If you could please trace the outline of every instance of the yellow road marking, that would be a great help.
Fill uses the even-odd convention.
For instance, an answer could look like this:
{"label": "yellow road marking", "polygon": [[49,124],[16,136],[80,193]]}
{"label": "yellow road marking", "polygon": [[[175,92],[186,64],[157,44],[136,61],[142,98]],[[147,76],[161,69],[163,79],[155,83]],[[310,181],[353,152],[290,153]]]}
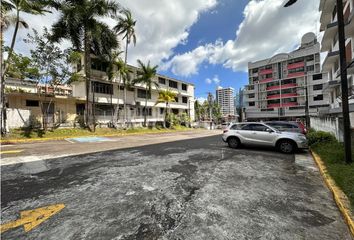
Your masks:
{"label": "yellow road marking", "polygon": [[0,151],[0,154],[4,154],[19,153],[25,151],[23,150],[9,150],[7,151]]}
{"label": "yellow road marking", "polygon": [[1,233],[2,233],[11,229],[14,228],[24,225],[24,229],[26,233],[27,232],[31,230],[52,216],[62,210],[65,206],[64,204],[55,204],[57,205],[53,205],[35,209],[22,211],[20,213],[20,219],[6,223],[1,225]]}

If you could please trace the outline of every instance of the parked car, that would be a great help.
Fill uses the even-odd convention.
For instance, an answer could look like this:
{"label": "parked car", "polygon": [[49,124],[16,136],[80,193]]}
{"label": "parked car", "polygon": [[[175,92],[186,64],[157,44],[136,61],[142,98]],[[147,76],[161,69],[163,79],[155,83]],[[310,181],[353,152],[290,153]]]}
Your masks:
{"label": "parked car", "polygon": [[303,123],[299,122],[295,122],[279,121],[270,121],[264,123],[280,131],[289,132],[298,132],[303,134],[307,134],[307,130]]}
{"label": "parked car", "polygon": [[224,130],[222,138],[224,142],[227,142],[229,147],[234,148],[238,148],[242,145],[250,145],[267,146],[271,146],[276,148],[280,151],[284,153],[292,153],[297,149],[308,148],[306,136],[304,134],[295,132],[282,132],[273,127],[268,125],[264,123],[254,122],[246,122],[244,123],[236,123],[229,126]]}

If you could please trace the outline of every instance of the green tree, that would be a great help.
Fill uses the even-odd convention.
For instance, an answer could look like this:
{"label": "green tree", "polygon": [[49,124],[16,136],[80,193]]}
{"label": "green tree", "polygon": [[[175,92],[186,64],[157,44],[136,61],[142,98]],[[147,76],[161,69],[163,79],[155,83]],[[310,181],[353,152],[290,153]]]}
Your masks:
{"label": "green tree", "polygon": [[144,127],[146,127],[147,117],[147,99],[152,97],[151,96],[152,88],[154,85],[156,88],[160,88],[157,82],[153,81],[153,80],[157,73],[157,70],[158,66],[156,65],[152,67],[151,65],[150,67],[150,60],[146,65],[139,60],[138,61],[138,65],[139,69],[137,73],[137,78],[132,81],[132,85],[139,84],[145,85],[145,97],[144,118]]}
{"label": "green tree", "polygon": [[[38,70],[39,75],[37,79],[37,85],[44,84],[46,90],[49,85],[53,88],[54,93],[58,86],[66,83],[74,81],[72,74],[69,68],[71,61],[77,60],[78,57],[70,50],[63,50],[58,46],[54,43],[50,41],[50,35],[46,27],[43,30],[43,34],[41,35],[33,28],[33,35],[29,34],[28,35],[27,39],[23,40],[27,43],[33,44],[34,48],[30,50],[31,58],[32,63]],[[46,132],[47,128],[48,118],[48,113],[53,100],[53,98],[50,98],[49,103],[45,109],[45,107],[42,101],[40,101],[43,118],[43,128]],[[46,102],[47,92],[44,92],[44,102]],[[38,91],[39,98],[43,92]]]}
{"label": "green tree", "polygon": [[218,124],[220,121],[222,117],[220,105],[218,103],[214,102],[212,105],[212,117],[215,123]]}
{"label": "green tree", "polygon": [[[21,55],[22,54],[17,54],[13,51],[13,55],[9,62],[9,64],[7,76],[14,78],[23,80],[26,79],[36,80],[38,79],[40,75],[39,70],[33,63],[33,61],[29,57]],[[8,51],[8,48],[5,48],[5,51]]]}
{"label": "green tree", "polygon": [[177,95],[177,94],[173,92],[168,89],[166,90],[159,91],[159,95],[155,105],[159,104],[160,103],[165,103],[166,105],[166,107],[164,111],[164,118],[163,127],[166,128],[167,114],[170,113],[169,103],[174,102],[175,102],[175,98]]}
{"label": "green tree", "polygon": [[[130,10],[126,9],[124,9],[120,12],[124,15],[118,17],[118,24],[113,28],[116,33],[120,35],[123,35],[123,39],[127,40],[126,41],[125,60],[124,62],[127,66],[128,47],[131,41],[133,41],[133,44],[136,45],[136,43],[135,26],[136,22],[132,17]],[[124,119],[123,121],[125,125],[127,120],[126,117],[126,108],[127,88],[126,83],[124,83],[124,99],[123,97],[124,105],[123,109]],[[124,77],[123,80],[124,82]]]}
{"label": "green tree", "polygon": [[197,99],[194,103],[195,117],[196,121],[200,121],[201,119],[201,106],[198,100]]}
{"label": "green tree", "polygon": [[[21,26],[28,28],[28,26],[27,22],[22,19],[21,16],[22,13],[26,13],[36,15],[45,14],[43,13],[50,12],[46,9],[47,5],[43,2],[45,1],[25,0],[2,0],[1,3],[5,3],[6,9],[10,10],[10,9],[15,11],[15,16],[13,21],[15,25],[14,31],[11,42],[10,49],[9,47],[7,62],[9,62],[12,56],[17,36],[18,30]],[[4,70],[2,74],[2,79],[5,76],[8,70],[9,64],[5,62],[5,66]]]}
{"label": "green tree", "polygon": [[89,98],[91,79],[91,53],[98,55],[108,54],[113,49],[117,48],[119,44],[113,31],[106,24],[98,20],[103,17],[113,17],[120,8],[119,4],[113,1],[101,0],[57,0],[52,5],[61,12],[60,18],[52,27],[52,41],[59,41],[64,38],[70,40],[77,51],[84,51],[84,65],[86,88],[86,114],[85,123],[88,127],[89,111]]}

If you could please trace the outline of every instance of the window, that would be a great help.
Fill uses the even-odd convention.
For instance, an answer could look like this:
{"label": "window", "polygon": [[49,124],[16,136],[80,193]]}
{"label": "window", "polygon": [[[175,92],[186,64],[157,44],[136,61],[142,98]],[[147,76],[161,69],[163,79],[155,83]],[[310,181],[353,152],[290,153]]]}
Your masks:
{"label": "window", "polygon": [[314,71],[314,65],[309,65],[311,66],[307,66],[306,71]]}
{"label": "window", "polygon": [[38,107],[39,105],[39,101],[37,100],[26,100],[26,106],[31,107]]}
{"label": "window", "polygon": [[76,104],[76,114],[79,115],[84,115],[85,109],[85,104]]}
{"label": "window", "polygon": [[94,71],[95,70],[106,72],[108,67],[108,62],[105,62],[99,59],[93,58],[91,60],[91,67]]}
{"label": "window", "polygon": [[249,106],[255,106],[255,102],[249,102]]}
{"label": "window", "polygon": [[[145,100],[146,96],[146,90],[142,89],[138,89],[137,94],[139,99],[140,98],[144,98]],[[148,91],[147,95],[148,93],[147,99],[151,99],[151,97]]]}
{"label": "window", "polygon": [[[145,111],[145,107],[141,107],[137,108],[137,116],[144,116]],[[152,109],[151,107],[147,107],[146,110],[146,116],[152,116]]]}
{"label": "window", "polygon": [[182,89],[183,91],[187,91],[187,85],[186,84],[182,84]]}
{"label": "window", "polygon": [[313,80],[321,80],[322,78],[322,74],[317,74],[313,75]]}
{"label": "window", "polygon": [[321,84],[316,84],[318,85],[313,85],[313,90],[322,90],[323,89],[323,85]]}
{"label": "window", "polygon": [[160,115],[163,115],[164,113],[164,108],[160,108]]}
{"label": "window", "polygon": [[175,102],[178,103],[179,101],[179,99],[177,95],[175,98]]}
{"label": "window", "polygon": [[107,94],[113,94],[113,86],[112,84],[108,84],[99,82],[92,82],[92,91],[96,93]]}
{"label": "window", "polygon": [[187,103],[188,102],[188,98],[183,96],[182,99],[182,103]]}
{"label": "window", "polygon": [[161,84],[165,85],[166,83],[166,79],[162,78],[163,77],[158,77],[158,81],[160,85]]}
{"label": "window", "polygon": [[174,88],[178,89],[176,88],[178,88],[178,83],[174,81],[170,80],[169,81],[169,87]]}
{"label": "window", "polygon": [[255,131],[266,131],[267,127],[265,125],[259,124],[249,124],[245,125],[243,128],[242,126],[242,130]]}
{"label": "window", "polygon": [[323,100],[323,95],[321,94],[322,95],[318,95],[313,98],[315,102],[316,101],[320,101]]}
{"label": "window", "polygon": [[243,129],[241,128],[246,125],[241,124],[235,124],[229,128],[232,130],[238,130]]}
{"label": "window", "polygon": [[249,94],[249,98],[254,98],[255,96],[254,92],[253,94]]}
{"label": "window", "polygon": [[289,69],[288,72],[289,73],[290,73],[304,72],[304,67],[298,67],[300,68]]}

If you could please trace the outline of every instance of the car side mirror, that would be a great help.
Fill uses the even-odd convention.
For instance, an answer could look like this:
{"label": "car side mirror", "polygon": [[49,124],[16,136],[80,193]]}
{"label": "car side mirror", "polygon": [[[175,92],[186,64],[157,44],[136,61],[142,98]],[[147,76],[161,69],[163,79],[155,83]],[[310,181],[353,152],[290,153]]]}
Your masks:
{"label": "car side mirror", "polygon": [[274,132],[273,131],[272,129],[267,128],[266,131],[270,133]]}

